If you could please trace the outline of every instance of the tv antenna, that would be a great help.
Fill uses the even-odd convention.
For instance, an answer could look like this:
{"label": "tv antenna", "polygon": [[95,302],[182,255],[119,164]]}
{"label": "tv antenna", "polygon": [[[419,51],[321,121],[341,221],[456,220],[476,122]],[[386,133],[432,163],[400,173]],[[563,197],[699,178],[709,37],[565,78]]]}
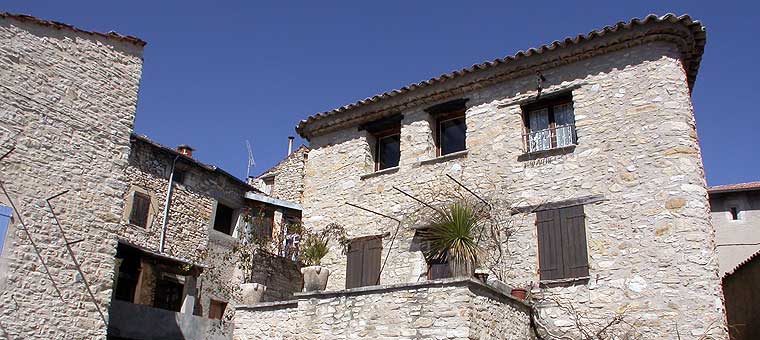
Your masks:
{"label": "tv antenna", "polygon": [[255,161],[253,155],[252,148],[248,140],[246,140],[246,144],[248,153],[247,174],[246,178],[250,177],[250,172],[251,168],[255,167]]}

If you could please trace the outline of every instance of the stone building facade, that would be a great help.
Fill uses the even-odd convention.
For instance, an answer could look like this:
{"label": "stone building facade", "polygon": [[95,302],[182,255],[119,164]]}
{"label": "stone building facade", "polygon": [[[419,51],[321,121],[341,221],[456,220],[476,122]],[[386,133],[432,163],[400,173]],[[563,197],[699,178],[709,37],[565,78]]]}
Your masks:
{"label": "stone building facade", "polygon": [[717,186],[708,189],[711,211],[711,216],[716,234],[716,243],[721,276],[732,270],[752,255],[760,250],[760,208],[760,182],[745,183]]}
{"label": "stone building facade", "polygon": [[85,339],[103,339],[106,335],[109,302],[111,298],[118,230],[128,184],[126,170],[141,73],[144,42],[134,37],[83,31],[74,27],[21,15],[0,13],[0,180],[5,191],[0,194],[0,205],[13,208],[0,263],[0,339],[60,339],[74,337]]}
{"label": "stone building facade", "polygon": [[[634,332],[646,339],[674,338],[677,330],[681,338],[726,339],[725,320],[706,186],[690,96],[705,43],[705,27],[687,17],[666,16],[637,19],[442,76],[310,117],[299,124],[297,131],[311,142],[305,177],[303,209],[305,225],[318,229],[334,222],[345,225],[349,238],[382,238],[380,285],[422,282],[431,275],[414,230],[421,226],[409,214],[425,207],[416,200],[434,202],[439,193],[466,189],[524,212],[515,216],[516,228],[500,273],[491,273],[513,287],[531,287],[539,318],[549,332],[573,331],[575,317],[566,313],[568,304],[591,321],[601,323],[619,314],[636,321]],[[346,288],[348,258],[337,243],[322,263],[331,271],[328,291]],[[348,203],[403,220],[401,224],[352,206]],[[572,227],[571,243],[551,234]],[[556,274],[557,249],[570,256],[560,257],[565,273]]]}
{"label": "stone building facade", "polygon": [[302,145],[295,151],[290,154],[276,165],[262,173],[260,176],[248,179],[252,185],[269,196],[275,198],[300,204],[303,200],[305,165],[308,159],[309,148]]}

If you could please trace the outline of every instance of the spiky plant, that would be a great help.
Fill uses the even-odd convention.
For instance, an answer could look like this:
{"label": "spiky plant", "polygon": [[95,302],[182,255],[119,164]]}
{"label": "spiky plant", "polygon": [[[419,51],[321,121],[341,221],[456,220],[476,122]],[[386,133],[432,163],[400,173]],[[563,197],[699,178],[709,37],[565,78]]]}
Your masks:
{"label": "spiky plant", "polygon": [[421,231],[422,238],[429,245],[424,254],[429,263],[442,260],[448,262],[453,276],[471,276],[479,262],[484,251],[475,239],[476,232],[480,226],[481,218],[472,206],[464,202],[456,202],[438,211],[432,224]]}
{"label": "spiky plant", "polygon": [[308,266],[321,265],[321,259],[325,257],[329,251],[328,243],[328,239],[314,235],[308,235],[301,245],[300,253],[301,261]]}

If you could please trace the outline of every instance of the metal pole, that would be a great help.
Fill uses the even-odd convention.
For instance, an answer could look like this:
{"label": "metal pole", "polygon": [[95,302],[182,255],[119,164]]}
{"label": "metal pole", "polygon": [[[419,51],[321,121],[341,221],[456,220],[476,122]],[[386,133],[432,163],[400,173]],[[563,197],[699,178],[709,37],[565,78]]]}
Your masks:
{"label": "metal pole", "polygon": [[175,170],[175,166],[178,159],[180,155],[177,155],[174,160],[172,164],[169,180],[166,198],[164,210],[163,215],[162,227],[162,231],[160,239],[159,253],[163,254],[165,247],[165,240],[167,229],[167,224],[169,215],[169,211],[171,199],[173,188],[173,178]]}

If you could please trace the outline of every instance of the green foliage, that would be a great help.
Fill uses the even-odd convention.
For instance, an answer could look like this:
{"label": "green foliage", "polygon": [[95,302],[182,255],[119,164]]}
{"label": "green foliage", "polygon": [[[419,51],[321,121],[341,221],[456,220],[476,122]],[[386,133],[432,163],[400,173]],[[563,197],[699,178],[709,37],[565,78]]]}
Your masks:
{"label": "green foliage", "polygon": [[331,223],[319,232],[305,232],[303,240],[300,246],[300,260],[305,264],[309,266],[321,264],[321,260],[329,253],[329,241],[333,239],[337,240],[345,250],[345,247],[348,242],[344,228],[340,225],[336,223]]}
{"label": "green foliage", "polygon": [[475,239],[475,234],[481,227],[482,218],[473,207],[465,202],[456,202],[439,211],[435,216],[431,225],[421,231],[422,238],[429,245],[424,254],[428,262],[439,261],[448,261],[454,276],[472,276],[484,253],[482,248]]}

